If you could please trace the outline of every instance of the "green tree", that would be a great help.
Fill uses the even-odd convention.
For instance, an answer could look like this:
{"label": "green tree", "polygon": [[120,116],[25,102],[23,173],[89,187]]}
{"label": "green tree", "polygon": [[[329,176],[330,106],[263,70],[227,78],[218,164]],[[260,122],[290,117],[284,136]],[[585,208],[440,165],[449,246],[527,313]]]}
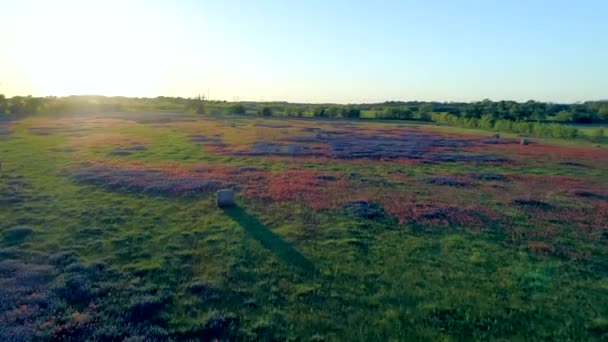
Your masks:
{"label": "green tree", "polygon": [[320,108],[313,108],[313,116],[316,117],[327,117],[328,115],[328,113],[326,109],[322,107],[318,107]]}
{"label": "green tree", "polygon": [[479,127],[483,129],[491,129],[493,128],[494,122],[492,119],[491,115],[485,115],[479,120],[478,125]]}
{"label": "green tree", "polygon": [[599,119],[602,120],[608,120],[608,104],[603,104],[599,109],[597,114]]}
{"label": "green tree", "polygon": [[272,109],[268,107],[263,107],[259,112],[258,114],[261,116],[265,117],[269,117],[272,116]]}
{"label": "green tree", "polygon": [[0,94],[0,114],[4,114],[7,112],[8,108],[8,102],[5,96],[6,95]]}
{"label": "green tree", "polygon": [[327,115],[334,118],[339,116],[341,111],[339,106],[330,106],[327,111]]}
{"label": "green tree", "polygon": [[389,119],[394,119],[398,118],[398,109],[393,107],[385,107],[382,113],[382,118]]}
{"label": "green tree", "polygon": [[501,119],[496,121],[494,127],[497,131],[502,132],[510,132],[512,129],[512,122],[508,120],[503,120]]}
{"label": "green tree", "polygon": [[479,126],[479,120],[476,118],[468,118],[464,119],[464,126],[468,128],[478,128]]}
{"label": "green tree", "polygon": [[195,101],[196,114],[205,114],[206,112],[206,108],[204,98],[201,98],[200,94]]}
{"label": "green tree", "polygon": [[551,135],[551,130],[549,129],[549,125],[541,123],[534,123],[532,127],[532,133],[537,136],[543,137],[547,137]]}
{"label": "green tree", "polygon": [[430,121],[433,108],[431,103],[423,103],[418,109],[418,117],[422,120],[426,121]]}
{"label": "green tree", "polygon": [[228,113],[231,114],[242,115],[246,113],[246,111],[245,107],[241,104],[234,104],[228,108]]}
{"label": "green tree", "polygon": [[573,121],[574,118],[572,113],[568,111],[564,110],[563,110],[559,112],[558,112],[555,118],[558,121]]}
{"label": "green tree", "polygon": [[343,107],[342,110],[342,116],[348,118],[360,118],[361,112],[359,108],[353,107]]}
{"label": "green tree", "polygon": [[547,113],[546,108],[543,108],[544,106],[537,105],[532,111],[531,115],[531,119],[538,121],[543,121],[546,119]]}

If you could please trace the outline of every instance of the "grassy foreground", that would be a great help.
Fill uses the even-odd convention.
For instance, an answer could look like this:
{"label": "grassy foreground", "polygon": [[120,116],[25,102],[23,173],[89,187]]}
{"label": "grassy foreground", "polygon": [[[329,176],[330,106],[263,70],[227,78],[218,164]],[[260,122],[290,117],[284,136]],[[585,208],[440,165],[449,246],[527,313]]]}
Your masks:
{"label": "grassy foreground", "polygon": [[[5,124],[6,133],[0,136],[0,276],[0,339],[70,339],[118,340],[130,337],[147,339],[254,340],[467,340],[474,339],[547,340],[607,339],[608,333],[608,274],[607,247],[608,239],[608,151],[586,144],[558,146],[537,140],[525,147],[514,141],[484,142],[485,137],[441,127],[380,123],[274,119],[222,119],[152,113],[35,117]],[[217,209],[213,189],[181,194],[185,180],[214,180],[237,189],[237,207]],[[149,172],[174,180],[169,191],[138,182],[113,170]],[[411,148],[417,158],[386,156],[395,141],[408,141],[410,135],[416,141],[398,149]],[[361,150],[360,146],[392,136],[386,144]],[[256,144],[260,142],[280,142],[280,146]],[[458,155],[462,159],[450,160],[443,155]],[[365,203],[362,208],[353,206],[357,200]]]}

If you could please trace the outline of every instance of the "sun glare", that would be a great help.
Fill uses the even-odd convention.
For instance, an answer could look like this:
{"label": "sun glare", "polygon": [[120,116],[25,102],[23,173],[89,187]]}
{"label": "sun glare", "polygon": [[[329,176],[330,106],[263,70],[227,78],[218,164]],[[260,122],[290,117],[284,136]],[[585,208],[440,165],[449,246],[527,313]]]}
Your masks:
{"label": "sun glare", "polygon": [[42,32],[36,32],[39,45],[30,47],[25,63],[31,83],[38,93],[57,95],[91,94],[110,95],[141,96],[157,92],[163,77],[162,62],[166,57],[161,49],[155,49],[153,32],[142,32],[139,23],[131,18],[114,18],[112,22],[101,20],[103,13],[96,16],[71,16],[67,13],[63,19],[36,25],[48,27]]}

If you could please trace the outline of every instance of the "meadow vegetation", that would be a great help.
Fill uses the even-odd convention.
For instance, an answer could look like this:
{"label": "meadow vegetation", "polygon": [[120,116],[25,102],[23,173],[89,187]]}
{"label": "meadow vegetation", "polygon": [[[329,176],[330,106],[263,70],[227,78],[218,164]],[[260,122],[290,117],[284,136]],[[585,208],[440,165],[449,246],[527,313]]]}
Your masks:
{"label": "meadow vegetation", "polygon": [[[0,124],[0,340],[327,340],[603,340],[608,334],[608,254],[608,149],[581,139],[559,146],[538,137],[525,146],[514,137],[493,135],[504,118],[492,118],[491,132],[432,125],[423,120],[437,118],[435,103],[412,112],[410,121],[280,118],[278,105],[265,104],[258,110],[247,104],[204,102],[194,99],[115,100],[117,106],[70,104],[51,111],[55,104],[39,103],[48,112],[30,116],[10,114]],[[227,187],[236,189],[236,207],[221,209],[215,206],[215,190]],[[509,120],[511,132],[541,137],[536,122]],[[322,105],[282,105],[312,116]],[[337,115],[353,118],[356,111],[374,110],[341,105]],[[213,114],[219,107],[237,115]],[[489,120],[477,117],[476,129]],[[163,103],[164,112],[153,108]]]}
{"label": "meadow vegetation", "polygon": [[164,111],[215,116],[250,116],[267,117],[334,118],[381,120],[414,120],[424,122],[433,122],[469,128],[549,138],[570,140],[577,139],[600,143],[606,142],[605,130],[608,119],[608,101],[594,101],[572,104],[560,104],[531,101],[520,103],[513,101],[494,101],[486,100],[468,103],[418,102],[391,102],[351,105],[323,104],[304,104],[281,102],[239,102],[211,101],[200,96],[193,98],[176,98],[172,97],[140,98],[89,96],[49,97],[42,98],[17,96],[8,98],[0,94],[0,117],[21,116],[37,113],[47,113],[123,112]]}

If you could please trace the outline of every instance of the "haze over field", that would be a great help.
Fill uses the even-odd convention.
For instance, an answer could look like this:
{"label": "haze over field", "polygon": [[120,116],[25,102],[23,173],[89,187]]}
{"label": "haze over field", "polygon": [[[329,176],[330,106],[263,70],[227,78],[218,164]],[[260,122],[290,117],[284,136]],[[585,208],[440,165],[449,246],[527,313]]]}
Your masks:
{"label": "haze over field", "polygon": [[605,99],[608,95],[608,24],[605,19],[608,3],[600,0],[580,1],[427,1],[423,2],[407,1],[308,1],[304,2],[260,1],[9,1],[0,1],[0,32],[4,32],[0,65],[0,92],[9,96],[30,94],[35,96],[85,94],[136,96],[192,96],[210,89],[212,98],[231,100],[279,100],[305,102],[376,102],[390,100],[474,101],[482,98],[566,102]]}

